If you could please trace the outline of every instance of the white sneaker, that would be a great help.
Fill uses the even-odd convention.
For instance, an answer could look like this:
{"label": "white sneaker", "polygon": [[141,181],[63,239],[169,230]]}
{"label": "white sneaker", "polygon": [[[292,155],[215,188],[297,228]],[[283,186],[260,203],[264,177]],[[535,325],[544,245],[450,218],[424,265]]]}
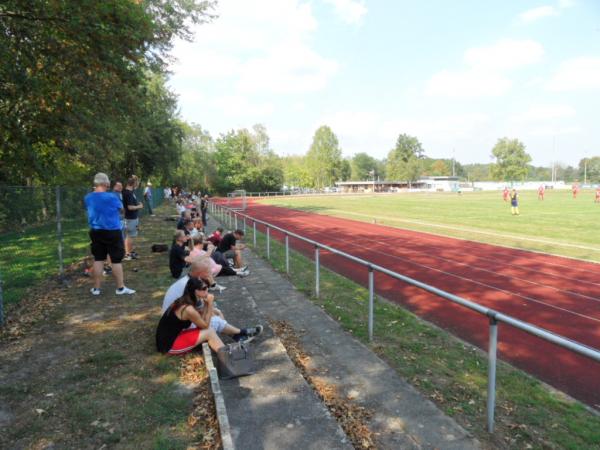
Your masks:
{"label": "white sneaker", "polygon": [[250,275],[250,271],[246,269],[247,270],[237,272],[237,276],[241,277],[245,277]]}
{"label": "white sneaker", "polygon": [[136,292],[135,290],[125,287],[118,289],[115,290],[116,295],[135,294]]}
{"label": "white sneaker", "polygon": [[90,291],[91,294],[95,296],[99,296],[101,294],[101,290],[98,288],[91,288]]}
{"label": "white sneaker", "polygon": [[210,290],[208,291],[217,291],[220,293],[224,291],[228,287],[224,286],[217,284],[216,284],[208,289]]}

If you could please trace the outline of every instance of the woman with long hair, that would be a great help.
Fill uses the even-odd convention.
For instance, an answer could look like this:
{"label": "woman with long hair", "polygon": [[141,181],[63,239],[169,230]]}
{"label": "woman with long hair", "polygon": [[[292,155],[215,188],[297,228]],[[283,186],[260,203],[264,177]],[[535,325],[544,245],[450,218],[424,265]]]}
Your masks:
{"label": "woman with long hair", "polygon": [[204,342],[207,342],[213,351],[218,352],[224,345],[216,331],[230,336],[237,341],[243,340],[249,341],[262,332],[263,326],[239,329],[227,323],[220,312],[214,306],[214,296],[208,292],[208,285],[200,279],[191,276],[186,285],[183,295],[172,303],[165,311],[159,322],[156,333],[156,343],[158,352],[173,354],[185,354]]}

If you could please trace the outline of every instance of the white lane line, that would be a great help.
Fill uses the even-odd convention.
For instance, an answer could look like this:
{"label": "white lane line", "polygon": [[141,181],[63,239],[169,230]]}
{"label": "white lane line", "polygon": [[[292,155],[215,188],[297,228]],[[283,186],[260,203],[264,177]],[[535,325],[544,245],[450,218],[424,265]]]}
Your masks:
{"label": "white lane line", "polygon": [[[562,289],[552,286],[521,278],[517,276],[506,275],[499,272],[483,268],[466,263],[430,254],[420,251],[410,249],[407,251],[417,254],[423,255],[440,260],[444,261],[448,263],[462,266],[479,271],[485,272],[513,280],[516,280],[537,286],[550,289],[558,292],[576,296],[598,302],[600,302],[600,298],[590,296],[576,292]],[[374,242],[379,244],[386,245],[384,242],[374,240],[370,240],[370,242]],[[410,255],[402,254],[407,257]],[[353,243],[348,245],[354,245]],[[397,252],[397,249],[393,250]]]}
{"label": "white lane line", "polygon": [[[388,257],[392,257],[406,262],[412,265],[421,267],[425,269],[437,272],[485,287],[497,291],[513,296],[519,297],[525,300],[546,306],[547,307],[571,314],[600,323],[600,319],[595,318],[551,304],[549,304],[535,298],[516,293],[494,286],[488,284],[439,269],[415,262],[396,256],[376,250],[373,251]],[[364,247],[360,247],[365,249],[370,251],[371,250]]]}
{"label": "white lane line", "polygon": [[[597,283],[561,275],[547,272],[540,270],[503,261],[499,261],[496,259],[488,258],[484,256],[470,254],[478,259],[496,263],[496,264],[500,263],[504,266],[514,267],[519,269],[533,272],[537,274],[542,274],[550,277],[562,279],[580,284],[588,284],[593,286],[600,287],[600,283]],[[410,243],[417,242],[418,246],[421,242],[416,239],[401,237]],[[460,254],[459,252],[444,248],[444,251],[455,254]],[[426,238],[422,240],[436,241],[433,238]],[[399,239],[394,237],[390,237],[390,239]],[[379,242],[386,244],[383,240]],[[419,250],[414,250],[418,252],[423,252]],[[546,264],[547,263],[542,263],[539,265]],[[585,272],[589,274],[589,271]]]}
{"label": "white lane line", "polygon": [[[545,302],[534,298],[510,291],[475,280],[448,272],[440,269],[435,268],[408,260],[394,255],[375,250],[375,252],[388,257],[392,257],[426,269],[434,271],[469,282],[476,284],[501,292],[514,296],[558,310],[581,317],[582,318],[592,320],[600,323],[600,319],[595,318],[551,304],[545,303]],[[347,245],[356,246],[359,244],[353,244],[341,239],[331,238],[335,241],[340,241]],[[363,246],[361,248],[370,250]],[[547,287],[549,286],[543,285],[543,286]]]}

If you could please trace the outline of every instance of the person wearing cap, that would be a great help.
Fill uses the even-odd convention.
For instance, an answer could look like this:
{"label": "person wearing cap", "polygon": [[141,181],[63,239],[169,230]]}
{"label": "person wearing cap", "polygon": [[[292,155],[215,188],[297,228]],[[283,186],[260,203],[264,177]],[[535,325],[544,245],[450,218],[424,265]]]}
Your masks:
{"label": "person wearing cap", "polygon": [[144,195],[145,202],[147,206],[148,212],[150,216],[154,216],[152,208],[152,182],[148,181],[144,190],[143,197]]}
{"label": "person wearing cap", "polygon": [[85,195],[84,202],[88,216],[88,222],[90,227],[91,251],[94,258],[93,273],[94,287],[90,289],[91,294],[97,296],[101,294],[101,286],[104,263],[109,254],[112,264],[112,273],[115,279],[117,288],[115,292],[117,295],[134,294],[135,290],[125,287],[123,279],[123,271],[121,262],[124,256],[124,245],[121,228],[120,212],[123,207],[118,196],[108,190],[110,186],[110,181],[106,173],[97,173],[94,178],[94,191]]}

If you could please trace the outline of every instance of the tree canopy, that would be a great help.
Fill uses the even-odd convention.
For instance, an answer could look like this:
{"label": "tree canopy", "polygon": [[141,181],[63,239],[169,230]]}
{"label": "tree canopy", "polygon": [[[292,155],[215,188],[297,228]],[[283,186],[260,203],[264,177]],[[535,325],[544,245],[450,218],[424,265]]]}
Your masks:
{"label": "tree canopy", "polygon": [[422,175],[422,159],[424,156],[424,151],[421,144],[417,138],[402,133],[397,139],[395,147],[388,153],[386,171],[388,180],[411,181],[417,180]]}
{"label": "tree canopy", "polygon": [[88,182],[90,173],[100,170],[122,174],[136,171],[140,175],[161,175],[176,163],[182,136],[176,117],[176,98],[165,86],[164,77],[169,52],[175,38],[188,39],[191,35],[191,25],[210,19],[211,2],[188,0],[114,0],[92,1],[5,0],[0,5],[0,158],[4,162],[0,168],[0,182],[19,184]]}
{"label": "tree canopy", "polygon": [[333,185],[335,181],[342,178],[342,155],[338,140],[336,136],[328,126],[325,125],[318,128],[314,134],[312,143],[306,157],[306,162],[312,176],[312,182],[314,187],[321,188]]}
{"label": "tree canopy", "polygon": [[491,174],[496,179],[506,181],[520,181],[526,178],[528,170],[527,166],[531,160],[530,155],[525,152],[525,145],[517,139],[510,139],[506,137],[498,140],[492,151],[492,155],[496,161],[491,167]]}

